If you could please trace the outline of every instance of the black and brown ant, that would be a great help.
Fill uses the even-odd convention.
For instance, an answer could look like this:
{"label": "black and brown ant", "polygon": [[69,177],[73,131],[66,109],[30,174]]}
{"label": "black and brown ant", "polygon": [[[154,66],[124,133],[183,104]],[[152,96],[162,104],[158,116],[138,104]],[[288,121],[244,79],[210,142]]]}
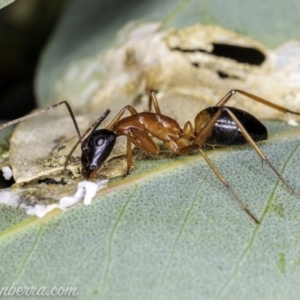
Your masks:
{"label": "black and brown ant", "polygon": [[[0,129],[33,117],[62,104],[66,105],[74,123],[79,139],[66,159],[65,168],[76,147],[81,144],[82,153],[81,160],[83,177],[88,180],[92,178],[95,171],[100,168],[114,148],[117,137],[122,136],[127,136],[127,175],[134,166],[132,156],[132,144],[139,148],[152,154],[158,154],[160,150],[154,138],[161,140],[168,149],[179,155],[186,155],[197,149],[222,183],[231,193],[242,209],[258,224],[258,219],[249,211],[217,168],[208,157],[203,149],[204,145],[215,146],[227,146],[240,145],[248,143],[252,146],[262,161],[266,162],[276,175],[292,194],[300,198],[300,194],[293,189],[289,185],[267,158],[257,145],[256,142],[268,139],[268,133],[266,128],[257,118],[245,111],[225,105],[234,94],[239,93],[253,100],[285,113],[300,115],[300,113],[289,110],[250,93],[240,90],[231,90],[215,106],[204,109],[196,115],[193,127],[190,121],[186,122],[182,129],[177,121],[161,113],[155,93],[152,89],[149,95],[149,111],[138,113],[132,106],[126,105],[104,129],[97,129],[110,112],[108,109],[85,133],[81,135],[70,105],[65,101],[59,103],[42,110],[2,125]],[[130,116],[122,117],[129,110]],[[154,105],[154,112],[150,112]]]}

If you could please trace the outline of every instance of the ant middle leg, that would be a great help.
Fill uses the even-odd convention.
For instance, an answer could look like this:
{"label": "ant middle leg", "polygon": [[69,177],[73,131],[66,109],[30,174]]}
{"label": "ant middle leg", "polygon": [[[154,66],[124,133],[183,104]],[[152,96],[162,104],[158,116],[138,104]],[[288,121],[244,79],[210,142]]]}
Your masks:
{"label": "ant middle leg", "polygon": [[149,98],[148,111],[151,112],[152,104],[154,107],[155,113],[160,114],[161,114],[161,111],[159,106],[158,101],[156,97],[156,94],[154,90],[150,90],[149,94]]}

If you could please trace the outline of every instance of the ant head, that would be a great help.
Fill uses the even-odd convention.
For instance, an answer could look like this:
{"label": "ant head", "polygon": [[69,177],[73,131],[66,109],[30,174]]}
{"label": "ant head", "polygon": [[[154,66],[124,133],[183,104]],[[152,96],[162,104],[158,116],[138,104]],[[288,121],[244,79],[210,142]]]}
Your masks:
{"label": "ant head", "polygon": [[99,168],[102,164],[107,158],[111,152],[115,144],[116,139],[116,135],[113,131],[106,129],[101,129],[92,132],[82,143],[81,147],[82,149],[82,154],[81,158],[82,166],[82,174],[84,178],[88,180],[94,171]]}

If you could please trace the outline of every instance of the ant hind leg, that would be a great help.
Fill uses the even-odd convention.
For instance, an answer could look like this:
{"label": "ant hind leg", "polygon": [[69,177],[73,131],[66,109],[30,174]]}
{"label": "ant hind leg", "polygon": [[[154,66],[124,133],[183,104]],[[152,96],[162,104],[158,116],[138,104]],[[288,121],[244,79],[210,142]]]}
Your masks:
{"label": "ant hind leg", "polygon": [[232,188],[217,168],[212,162],[203,150],[199,147],[198,149],[200,153],[203,157],[209,166],[218,178],[222,183],[230,192],[232,194],[242,210],[246,212],[251,219],[257,224],[259,224],[260,223],[258,219],[251,213]]}
{"label": "ant hind leg", "polygon": [[262,161],[267,163],[268,165],[279,179],[286,187],[291,193],[299,198],[300,198],[300,194],[293,189],[287,182],[273,165],[267,158],[265,155],[257,145],[250,135],[236,116],[229,108],[224,107],[224,110],[226,110],[228,114],[236,124],[239,128],[247,141],[253,148],[261,159],[262,159]]}
{"label": "ant hind leg", "polygon": [[249,99],[260,103],[265,105],[282,112],[283,113],[289,113],[297,115],[300,115],[300,113],[295,111],[290,110],[284,107],[271,102],[258,96],[248,92],[242,90],[234,89],[230,91],[215,105],[218,106],[225,106],[227,102],[231,99],[231,97],[237,93],[241,94],[245,96]]}

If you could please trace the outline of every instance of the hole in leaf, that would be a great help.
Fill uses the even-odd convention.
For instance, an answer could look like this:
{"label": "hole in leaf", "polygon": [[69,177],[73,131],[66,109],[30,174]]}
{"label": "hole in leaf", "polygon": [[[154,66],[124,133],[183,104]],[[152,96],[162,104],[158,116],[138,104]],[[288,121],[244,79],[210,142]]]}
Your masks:
{"label": "hole in leaf", "polygon": [[214,48],[212,52],[209,53],[216,56],[218,56],[233,59],[241,63],[247,63],[253,65],[260,65],[264,62],[265,58],[265,55],[260,51],[254,48],[248,47],[244,47],[240,46],[217,43],[213,43]]}

